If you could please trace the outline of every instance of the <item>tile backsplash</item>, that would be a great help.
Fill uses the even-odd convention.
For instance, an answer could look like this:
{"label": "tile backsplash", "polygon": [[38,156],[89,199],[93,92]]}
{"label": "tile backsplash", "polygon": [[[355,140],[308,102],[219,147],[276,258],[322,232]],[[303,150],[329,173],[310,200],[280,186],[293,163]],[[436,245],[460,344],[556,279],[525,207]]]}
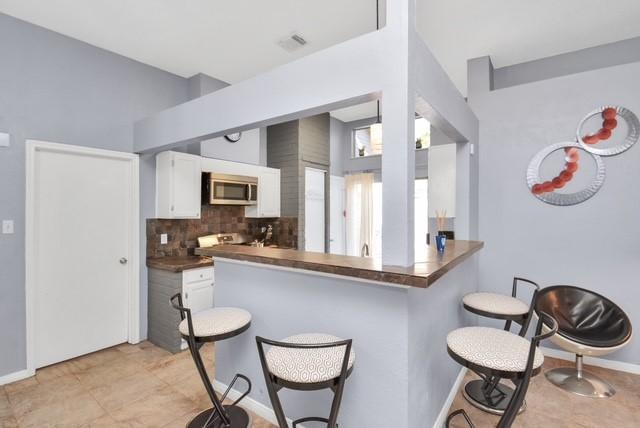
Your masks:
{"label": "tile backsplash", "polygon": [[[147,241],[147,257],[178,256],[194,255],[194,249],[198,246],[197,238],[204,235],[219,233],[244,233],[257,238],[260,234],[260,228],[269,224],[273,225],[273,242],[282,247],[297,248],[297,218],[291,217],[286,217],[267,219],[246,218],[244,214],[245,208],[241,206],[222,206],[202,205],[201,219],[181,219],[177,220],[161,219],[147,219],[146,229]],[[168,234],[168,244],[160,244],[160,234]]]}

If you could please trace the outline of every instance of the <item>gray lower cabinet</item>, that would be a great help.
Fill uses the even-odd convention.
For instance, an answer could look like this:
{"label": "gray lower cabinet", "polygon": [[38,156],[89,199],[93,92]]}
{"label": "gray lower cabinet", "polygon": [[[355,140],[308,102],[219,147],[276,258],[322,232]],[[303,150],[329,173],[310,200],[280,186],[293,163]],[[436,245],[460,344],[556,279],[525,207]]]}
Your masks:
{"label": "gray lower cabinet", "polygon": [[194,313],[213,306],[213,267],[186,270],[178,273],[149,267],[148,274],[148,338],[152,343],[173,353],[179,352],[185,348],[178,327],[181,320],[179,312],[171,306],[170,298],[177,293],[182,293],[183,303],[186,307],[191,308]]}

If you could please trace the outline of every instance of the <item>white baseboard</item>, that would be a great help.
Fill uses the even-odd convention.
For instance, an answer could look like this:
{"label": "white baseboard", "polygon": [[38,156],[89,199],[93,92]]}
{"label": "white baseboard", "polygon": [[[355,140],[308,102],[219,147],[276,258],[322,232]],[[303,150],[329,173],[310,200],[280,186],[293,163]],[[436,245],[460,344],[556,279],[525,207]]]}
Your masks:
{"label": "white baseboard", "polygon": [[444,427],[450,408],[454,400],[467,372],[467,368],[462,367],[448,395],[438,416],[433,425],[433,428],[440,428]]}
{"label": "white baseboard", "polygon": [[35,371],[26,369],[20,371],[8,374],[0,377],[0,385],[4,385],[31,377],[35,375]]}
{"label": "white baseboard", "polygon": [[[635,374],[640,374],[640,365],[631,363],[617,361],[601,358],[584,356],[584,364],[589,365]],[[540,348],[544,355],[550,357],[570,361],[575,361],[575,354],[563,350],[545,347],[540,346]]]}
{"label": "white baseboard", "polygon": [[[269,407],[255,400],[249,396],[247,396],[238,404],[242,407],[250,411],[277,426],[278,424],[274,411]],[[228,386],[219,381],[215,380],[213,382],[214,390],[220,394],[224,393]],[[231,389],[227,397],[232,400],[238,399],[242,393],[235,389]],[[292,424],[292,420],[287,417],[287,422],[290,426]],[[306,428],[302,425],[297,425],[302,428]]]}

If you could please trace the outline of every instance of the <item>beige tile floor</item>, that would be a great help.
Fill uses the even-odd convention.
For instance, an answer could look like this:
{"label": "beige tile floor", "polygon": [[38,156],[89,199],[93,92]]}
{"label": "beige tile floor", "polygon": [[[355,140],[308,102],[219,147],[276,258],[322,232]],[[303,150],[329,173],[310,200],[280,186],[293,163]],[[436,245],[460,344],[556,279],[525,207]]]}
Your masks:
{"label": "beige tile floor", "polygon": [[[35,377],[0,387],[0,427],[39,427],[82,428],[183,427],[198,412],[211,406],[188,352],[173,355],[147,342],[136,345],[125,344],[39,370]],[[640,427],[640,376],[590,367],[592,371],[609,380],[619,391],[611,400],[596,400],[579,397],[565,392],[548,383],[542,374],[534,378],[527,397],[528,408],[515,422],[514,427],[545,427],[611,428]],[[478,428],[495,426],[497,419],[470,406],[459,393],[451,409],[463,407],[469,412]],[[254,415],[254,428],[277,428],[266,421]],[[562,361],[546,358],[545,369],[568,364]],[[206,346],[203,351],[204,359],[213,361],[213,346]],[[455,427],[465,427],[461,420]],[[469,373],[466,378],[471,379],[474,375]]]}
{"label": "beige tile floor", "polygon": [[[0,387],[0,427],[5,428],[13,427],[100,428],[184,427],[188,421],[200,411],[212,406],[203,387],[189,352],[173,355],[147,342],[136,345],[124,344],[38,370],[35,377]],[[253,415],[255,428],[276,428],[265,420]],[[203,350],[203,356],[209,361],[213,361],[213,346],[207,345]]]}
{"label": "beige tile floor", "polygon": [[[617,394],[608,399],[597,399],[582,397],[561,390],[548,382],[542,373],[532,379],[526,398],[528,409],[517,417],[513,427],[535,428],[640,428],[640,376],[586,365],[585,369],[609,381],[617,389]],[[477,428],[495,427],[499,418],[481,411],[470,405],[459,391],[449,411],[464,408],[469,414]],[[545,357],[544,371],[556,367],[571,366],[570,362]],[[454,419],[453,428],[468,428],[461,416]],[[468,371],[464,382],[477,378],[472,372]]]}

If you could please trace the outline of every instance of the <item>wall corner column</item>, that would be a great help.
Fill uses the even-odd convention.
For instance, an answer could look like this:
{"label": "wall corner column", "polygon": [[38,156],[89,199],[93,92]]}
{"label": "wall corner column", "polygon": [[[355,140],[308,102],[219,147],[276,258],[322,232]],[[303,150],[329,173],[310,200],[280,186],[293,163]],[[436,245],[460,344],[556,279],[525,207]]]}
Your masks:
{"label": "wall corner column", "polygon": [[382,250],[382,261],[384,265],[409,266],[415,263],[414,246],[414,226],[415,146],[414,138],[415,102],[415,88],[411,53],[412,47],[411,38],[415,29],[415,5],[413,0],[389,0],[386,5],[387,23],[385,30],[389,32],[393,42],[389,44],[388,58],[392,65],[389,69],[392,74],[383,89],[382,101],[383,109],[383,130],[382,183],[383,201],[382,240],[384,244]]}

